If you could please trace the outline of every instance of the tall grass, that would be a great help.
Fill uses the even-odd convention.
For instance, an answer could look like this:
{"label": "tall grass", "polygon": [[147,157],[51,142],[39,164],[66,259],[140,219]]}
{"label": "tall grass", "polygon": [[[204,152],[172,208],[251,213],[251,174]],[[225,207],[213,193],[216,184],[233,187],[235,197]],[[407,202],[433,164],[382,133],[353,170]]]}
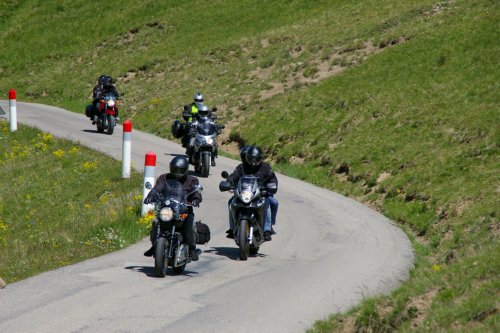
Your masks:
{"label": "tall grass", "polygon": [[130,179],[120,179],[120,163],[89,149],[64,140],[54,138],[50,135],[28,127],[20,126],[16,132],[9,132],[8,124],[0,122],[1,133],[0,138],[0,202],[0,275],[8,284],[44,271],[63,266],[119,249],[135,242],[147,233],[149,223],[138,218],[142,196],[139,192],[141,179],[137,173],[133,173]]}

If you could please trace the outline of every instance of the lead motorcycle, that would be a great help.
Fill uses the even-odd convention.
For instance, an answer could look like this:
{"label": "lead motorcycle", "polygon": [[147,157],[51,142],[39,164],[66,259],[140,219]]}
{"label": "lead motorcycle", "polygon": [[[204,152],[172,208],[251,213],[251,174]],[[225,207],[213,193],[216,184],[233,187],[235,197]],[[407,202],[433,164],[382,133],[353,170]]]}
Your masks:
{"label": "lead motorcycle", "polygon": [[200,118],[202,117],[196,119],[196,121],[192,123],[188,129],[189,131],[189,141],[188,158],[190,162],[194,167],[195,172],[204,177],[208,177],[210,169],[210,166],[216,166],[215,160],[218,156],[218,150],[217,137],[225,126],[216,124],[212,118]]}
{"label": "lead motorcycle", "polygon": [[107,92],[109,93],[104,94],[100,100],[98,105],[97,122],[96,121],[97,131],[100,133],[106,132],[109,135],[113,134],[115,126],[117,121],[118,113],[118,100],[119,100],[115,94],[111,92]]}
{"label": "lead motorcycle", "polygon": [[[239,180],[235,188],[231,184],[229,181],[222,181],[219,185],[220,191],[233,191],[234,195],[229,206],[229,211],[232,216],[234,223],[233,229],[234,239],[239,248],[239,256],[240,260],[247,260],[248,256],[257,254],[262,243],[264,243],[264,220],[266,215],[265,206],[265,199],[263,196],[266,192],[273,193],[276,189],[276,184],[270,182],[264,186],[260,185],[257,177],[250,175],[243,175]],[[221,175],[225,180],[228,176],[227,171],[223,171]]]}
{"label": "lead motorcycle", "polygon": [[169,186],[169,192],[163,197],[159,195],[155,203],[156,213],[156,219],[154,222],[154,229],[153,234],[154,242],[155,274],[159,277],[164,277],[166,268],[171,267],[175,273],[179,274],[183,272],[186,266],[191,260],[189,253],[189,247],[180,231],[177,231],[185,221],[188,215],[188,207],[193,205],[187,202],[187,197],[194,192],[203,192],[203,186],[197,185],[195,191],[185,194],[180,186]]}

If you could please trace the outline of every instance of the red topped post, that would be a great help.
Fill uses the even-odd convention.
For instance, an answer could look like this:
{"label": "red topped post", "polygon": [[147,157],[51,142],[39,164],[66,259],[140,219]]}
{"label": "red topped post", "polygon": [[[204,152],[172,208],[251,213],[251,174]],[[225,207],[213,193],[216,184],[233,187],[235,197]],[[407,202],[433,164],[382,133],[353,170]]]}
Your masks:
{"label": "red topped post", "polygon": [[142,216],[146,215],[154,206],[150,204],[144,204],[144,200],[147,196],[153,187],[155,183],[155,177],[156,155],[154,152],[151,151],[145,154],[145,160],[144,174],[143,191],[142,215]]}
{"label": "red topped post", "polygon": [[14,89],[10,89],[9,92],[9,109],[10,127],[10,131],[12,132],[17,130],[17,115],[16,96],[16,92]]}
{"label": "red topped post", "polygon": [[122,178],[130,178],[131,162],[131,154],[132,122],[129,120],[125,120],[123,123],[123,132],[122,155]]}

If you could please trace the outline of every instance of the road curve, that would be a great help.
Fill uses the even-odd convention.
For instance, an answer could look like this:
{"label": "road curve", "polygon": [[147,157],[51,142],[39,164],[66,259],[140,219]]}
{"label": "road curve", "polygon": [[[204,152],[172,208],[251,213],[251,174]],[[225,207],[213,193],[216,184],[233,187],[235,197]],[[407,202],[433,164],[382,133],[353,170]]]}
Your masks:
{"label": "road curve", "polygon": [[[196,217],[209,224],[213,237],[207,246],[201,246],[202,252],[199,261],[190,263],[183,275],[168,275],[162,279],[154,277],[153,260],[141,254],[150,246],[146,239],[123,250],[49,272],[9,285],[0,291],[0,332],[191,332],[284,333],[303,332],[317,320],[326,318],[328,314],[347,310],[365,297],[389,292],[407,278],[415,260],[411,244],[406,235],[385,217],[355,201],[335,193],[280,174],[277,198],[280,202],[276,230],[278,234],[262,246],[258,257],[252,257],[246,262],[237,260],[238,252],[234,241],[226,238],[228,193],[219,192],[220,171],[232,171],[238,162],[221,156],[208,178],[199,178],[204,188],[202,206],[195,211]],[[17,102],[18,121],[39,128],[56,136],[74,140],[121,160],[122,126],[118,125],[113,136],[99,134],[84,115],[45,105]],[[132,167],[142,171],[146,151],[157,153],[156,176],[166,171],[172,154],[184,153],[180,145],[155,136],[134,130],[132,134]],[[8,102],[0,101],[1,108],[8,111]],[[121,177],[121,167],[116,176]]]}

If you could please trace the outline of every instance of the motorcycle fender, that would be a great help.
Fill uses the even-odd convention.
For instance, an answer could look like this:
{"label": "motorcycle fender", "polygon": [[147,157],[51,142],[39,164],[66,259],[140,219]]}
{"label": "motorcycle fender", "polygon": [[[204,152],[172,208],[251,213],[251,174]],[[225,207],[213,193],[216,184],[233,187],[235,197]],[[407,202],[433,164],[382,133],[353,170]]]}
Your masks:
{"label": "motorcycle fender", "polygon": [[115,110],[111,109],[106,109],[106,114],[109,115],[115,116],[116,114]]}

